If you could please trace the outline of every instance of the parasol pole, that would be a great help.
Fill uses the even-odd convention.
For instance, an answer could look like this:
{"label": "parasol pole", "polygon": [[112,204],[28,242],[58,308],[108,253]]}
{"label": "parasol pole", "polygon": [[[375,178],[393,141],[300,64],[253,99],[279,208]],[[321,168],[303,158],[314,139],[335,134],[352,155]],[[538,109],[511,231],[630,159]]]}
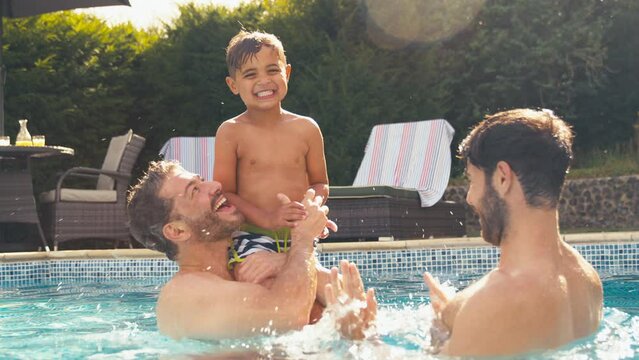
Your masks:
{"label": "parasol pole", "polygon": [[6,75],[3,59],[3,41],[2,43],[3,35],[3,21],[2,23],[3,15],[3,10],[4,6],[3,1],[0,1],[0,136],[5,135],[4,128],[5,119],[4,114],[4,99],[5,73]]}

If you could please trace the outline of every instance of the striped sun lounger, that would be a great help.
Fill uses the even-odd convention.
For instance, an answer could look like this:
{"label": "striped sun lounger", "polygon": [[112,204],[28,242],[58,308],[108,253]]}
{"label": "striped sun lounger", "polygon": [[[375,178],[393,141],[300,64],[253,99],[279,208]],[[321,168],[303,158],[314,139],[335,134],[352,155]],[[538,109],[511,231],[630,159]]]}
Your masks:
{"label": "striped sun lounger", "polygon": [[160,151],[165,160],[176,160],[180,162],[183,168],[191,172],[198,174],[208,181],[213,179],[215,141],[215,137],[174,137],[169,139],[163,146]]}
{"label": "striped sun lounger", "polygon": [[449,180],[451,164],[450,145],[454,135],[454,129],[445,119],[400,123],[378,125],[373,128],[365,150],[365,154],[352,186],[385,185],[399,188],[416,189],[419,194],[422,207],[430,207],[439,201],[443,195]]}

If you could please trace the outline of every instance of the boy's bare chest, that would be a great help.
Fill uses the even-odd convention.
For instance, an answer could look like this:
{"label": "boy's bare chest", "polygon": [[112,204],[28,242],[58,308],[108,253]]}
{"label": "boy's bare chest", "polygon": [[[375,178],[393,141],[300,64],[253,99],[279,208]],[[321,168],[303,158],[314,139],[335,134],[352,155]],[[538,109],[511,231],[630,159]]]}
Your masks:
{"label": "boy's bare chest", "polygon": [[280,134],[275,134],[264,132],[255,131],[245,134],[238,142],[237,151],[238,167],[252,167],[256,168],[269,167],[305,167],[305,161],[309,148],[306,139],[293,132],[289,132]]}

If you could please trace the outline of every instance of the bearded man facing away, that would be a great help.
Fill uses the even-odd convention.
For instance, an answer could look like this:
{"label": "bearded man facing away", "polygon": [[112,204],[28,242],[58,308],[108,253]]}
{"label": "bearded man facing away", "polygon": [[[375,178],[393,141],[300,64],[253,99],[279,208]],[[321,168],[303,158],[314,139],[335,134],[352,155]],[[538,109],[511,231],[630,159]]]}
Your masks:
{"label": "bearded man facing away", "polygon": [[[603,292],[600,278],[592,266],[571,246],[563,241],[559,232],[558,202],[572,155],[573,134],[569,126],[549,110],[516,109],[491,115],[475,127],[459,147],[459,155],[465,163],[469,184],[467,202],[479,216],[482,238],[501,249],[501,256],[497,267],[476,282],[452,296],[447,295],[442,286],[428,273],[424,275],[436,317],[435,325],[450,336],[435,344],[443,354],[458,356],[483,356],[508,355],[558,347],[596,332],[602,317]],[[349,314],[342,319],[342,334],[356,338],[365,333],[363,329],[372,325],[376,307],[374,300],[364,295],[363,290],[346,293],[350,299],[367,300],[368,305],[358,312]],[[328,304],[339,304],[335,295],[337,283],[327,287]]]}

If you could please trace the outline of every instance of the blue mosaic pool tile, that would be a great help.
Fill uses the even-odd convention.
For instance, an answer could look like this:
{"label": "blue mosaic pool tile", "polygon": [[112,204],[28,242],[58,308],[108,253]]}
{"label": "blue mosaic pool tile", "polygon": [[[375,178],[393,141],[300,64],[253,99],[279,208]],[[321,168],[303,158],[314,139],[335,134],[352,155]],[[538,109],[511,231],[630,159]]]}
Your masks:
{"label": "blue mosaic pool tile", "polygon": [[479,247],[477,248],[437,249],[419,249],[387,251],[367,251],[334,252],[319,254],[320,262],[327,267],[337,266],[340,259],[347,259],[357,264],[361,271],[373,271],[379,273],[392,273],[410,271],[422,272],[427,271],[439,272],[450,271],[457,273],[476,273],[489,271],[497,262],[499,255],[498,249]]}
{"label": "blue mosaic pool tile", "polygon": [[106,259],[98,259],[94,260],[49,260],[51,273],[50,278],[51,281],[83,281],[99,279],[107,280],[157,278],[168,277],[177,271],[177,265],[173,262],[166,259],[120,259],[116,260]]}
{"label": "blue mosaic pool tile", "polygon": [[[156,259],[95,259],[31,261],[7,263],[0,263],[0,287],[16,287],[40,284],[46,282],[66,283],[71,282],[104,281],[123,279],[135,280],[154,279],[167,279],[177,271],[176,263],[164,258]],[[459,248],[363,251],[324,252],[318,254],[319,261],[326,267],[338,266],[340,259],[347,259],[357,264],[365,277],[374,274],[394,274],[408,271],[419,273],[426,271],[438,274],[470,275],[487,272],[495,266],[499,259],[499,249],[494,247]],[[624,243],[614,244],[599,244],[577,245],[575,247],[598,271],[608,273],[639,273],[639,243]]]}
{"label": "blue mosaic pool tile", "polygon": [[23,262],[4,264],[0,264],[0,286],[9,281],[17,286],[38,284],[48,279],[48,267],[46,263],[34,261],[36,262]]}

